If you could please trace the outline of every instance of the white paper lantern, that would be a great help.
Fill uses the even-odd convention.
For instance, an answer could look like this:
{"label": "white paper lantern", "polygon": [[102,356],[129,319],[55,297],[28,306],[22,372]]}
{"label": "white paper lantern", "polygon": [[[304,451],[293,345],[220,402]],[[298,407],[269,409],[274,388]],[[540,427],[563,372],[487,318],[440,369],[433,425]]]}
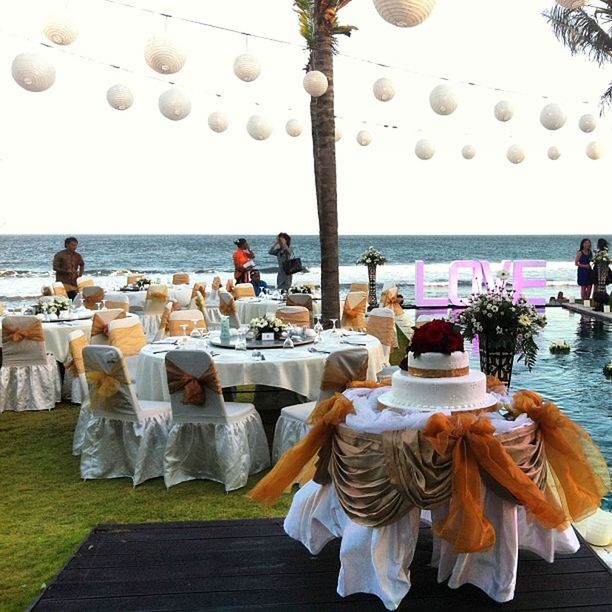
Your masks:
{"label": "white paper lantern", "polygon": [[343,131],[341,126],[337,125],[335,127],[335,142],[337,142],[341,139],[343,135]]}
{"label": "white paper lantern", "polygon": [[506,156],[509,161],[514,164],[519,164],[523,162],[525,158],[525,154],[523,149],[519,145],[513,144],[508,148]]}
{"label": "white paper lantern", "polygon": [[436,0],[374,0],[374,6],[381,17],[388,22],[398,27],[412,27],[420,24],[429,16],[435,5]]}
{"label": "white paper lantern", "polygon": [[43,31],[46,37],[52,42],[58,45],[68,45],[76,40],[78,33],[78,27],[70,15],[66,11],[48,16],[43,27]]}
{"label": "white paper lantern", "polygon": [[210,114],[208,118],[208,125],[211,130],[218,133],[222,133],[228,128],[229,122],[227,115],[221,112],[217,111]]}
{"label": "white paper lantern", "polygon": [[311,70],[304,76],[303,85],[307,93],[313,97],[320,97],[327,91],[328,85],[328,81],[326,76],[321,71]]}
{"label": "white paper lantern", "polygon": [[570,10],[574,10],[586,5],[590,0],[556,0],[557,4],[565,8]]}
{"label": "white paper lantern", "polygon": [[182,49],[171,39],[164,34],[153,36],[146,41],[144,52],[145,62],[155,71],[162,74],[172,74],[178,72],[184,65],[186,61],[186,56]]}
{"label": "white paper lantern", "polygon": [[566,121],[566,115],[558,104],[554,103],[550,103],[543,107],[540,114],[540,122],[547,130],[556,130],[562,128]]}
{"label": "white paper lantern", "polygon": [[272,134],[273,128],[272,122],[264,115],[252,115],[247,122],[247,130],[250,136],[256,140],[265,140]]}
{"label": "white paper lantern", "polygon": [[506,122],[510,120],[513,116],[514,112],[513,106],[510,102],[506,100],[502,100],[497,103],[494,108],[494,114],[496,119],[502,122]]}
{"label": "white paper lantern", "polygon": [[586,133],[589,133],[595,130],[597,126],[597,121],[595,117],[591,114],[585,114],[580,117],[579,122],[579,126],[580,130]]}
{"label": "white paper lantern", "polygon": [[51,87],[55,81],[55,68],[43,57],[37,54],[31,53],[21,53],[15,57],[12,63],[12,75],[14,79],[20,86],[29,91],[36,92],[44,91]]}
{"label": "white paper lantern", "polygon": [[395,89],[393,81],[388,78],[383,77],[377,80],[373,85],[373,92],[375,97],[379,100],[385,102],[390,100],[394,97],[395,93]]}
{"label": "white paper lantern", "polygon": [[159,108],[161,113],[167,118],[174,121],[182,120],[190,114],[191,110],[191,103],[188,97],[181,91],[175,88],[171,88],[162,93],[159,98]]}
{"label": "white paper lantern", "polygon": [[548,148],[547,153],[548,158],[552,160],[558,160],[561,155],[560,149],[556,146],[552,146]]}
{"label": "white paper lantern", "polygon": [[110,87],[107,91],[107,101],[112,108],[122,111],[130,108],[133,103],[133,95],[130,89],[126,86],[122,84],[117,84]]}
{"label": "white paper lantern", "polygon": [[357,134],[356,139],[358,143],[362,146],[368,146],[372,141],[372,136],[370,132],[366,130],[360,130]]}
{"label": "white paper lantern", "polygon": [[435,148],[434,144],[430,140],[422,139],[416,142],[415,149],[415,153],[418,158],[422,160],[428,160],[432,158],[435,152]]}
{"label": "white paper lantern", "polygon": [[598,160],[603,156],[604,152],[603,146],[597,141],[593,141],[587,144],[586,153],[589,158],[593,160]]}
{"label": "white paper lantern", "polygon": [[261,66],[258,59],[250,54],[246,53],[238,56],[235,58],[233,69],[236,76],[243,81],[250,82],[258,78],[261,72]]}
{"label": "white paper lantern", "polygon": [[287,121],[285,128],[288,135],[292,137],[298,137],[302,133],[303,129],[301,122],[297,119],[291,119]]}
{"label": "white paper lantern", "polygon": [[448,115],[452,113],[456,110],[458,103],[456,96],[451,88],[447,84],[442,84],[437,86],[431,91],[429,99],[431,107],[438,115]]}
{"label": "white paper lantern", "polygon": [[476,150],[474,146],[472,145],[466,145],[462,148],[461,152],[462,156],[467,160],[470,160],[474,158],[476,154]]}

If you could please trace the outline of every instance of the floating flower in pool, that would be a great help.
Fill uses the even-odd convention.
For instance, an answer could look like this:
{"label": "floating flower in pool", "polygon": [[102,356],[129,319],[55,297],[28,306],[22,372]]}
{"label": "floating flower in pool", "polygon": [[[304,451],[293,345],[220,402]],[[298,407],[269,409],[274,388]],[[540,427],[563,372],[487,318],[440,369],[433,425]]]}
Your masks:
{"label": "floating flower in pool", "polygon": [[611,361],[606,364],[605,364],[603,368],[603,372],[606,377],[612,378],[612,361]]}
{"label": "floating flower in pool", "polygon": [[550,343],[549,349],[551,353],[558,354],[566,354],[570,352],[571,348],[569,344],[563,340],[556,340]]}

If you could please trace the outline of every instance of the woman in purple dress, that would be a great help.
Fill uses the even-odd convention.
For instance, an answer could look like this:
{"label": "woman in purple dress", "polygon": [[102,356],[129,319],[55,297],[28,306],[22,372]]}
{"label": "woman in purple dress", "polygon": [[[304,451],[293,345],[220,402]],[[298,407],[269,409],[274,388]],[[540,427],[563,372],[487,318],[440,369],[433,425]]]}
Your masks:
{"label": "woman in purple dress", "polygon": [[581,289],[581,298],[584,300],[590,300],[593,284],[591,263],[593,256],[591,248],[591,242],[588,238],[584,238],[580,243],[580,247],[575,258],[575,264],[578,268],[577,273],[577,283]]}

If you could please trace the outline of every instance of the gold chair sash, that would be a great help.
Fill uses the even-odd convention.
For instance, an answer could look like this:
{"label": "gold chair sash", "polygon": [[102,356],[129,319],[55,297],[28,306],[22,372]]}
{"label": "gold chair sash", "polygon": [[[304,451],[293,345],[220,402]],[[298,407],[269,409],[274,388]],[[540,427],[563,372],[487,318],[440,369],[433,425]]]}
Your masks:
{"label": "gold chair sash", "polygon": [[116,314],[112,319],[106,320],[103,317],[100,313],[96,312],[93,319],[91,333],[91,337],[101,334],[108,336],[108,326],[109,322],[113,320],[122,319],[126,318],[125,310],[121,312]]}
{"label": "gold chair sash", "polygon": [[54,295],[66,297],[68,297],[66,289],[64,285],[62,284],[58,284],[57,286],[53,284],[52,290]]}
{"label": "gold chair sash", "polygon": [[[255,297],[255,290],[253,286],[249,283],[241,283],[240,285],[236,285],[233,291],[234,296],[236,299],[240,298]],[[249,286],[242,286],[247,285]]]}
{"label": "gold chair sash", "polygon": [[100,370],[91,370],[86,372],[86,376],[87,382],[91,385],[92,407],[117,394],[123,384],[129,384],[125,376],[124,366],[122,360],[111,365],[111,371],[107,373]]}
{"label": "gold chair sash", "polygon": [[234,300],[232,299],[226,303],[222,298],[219,303],[219,311],[222,315],[229,316],[236,314],[236,305]]}
{"label": "gold chair sash", "polygon": [[363,292],[367,294],[368,292],[368,284],[366,283],[351,283],[349,290],[351,292]]}
{"label": "gold chair sash", "polygon": [[[369,357],[367,349],[360,347],[359,348],[339,351],[329,356],[326,361],[320,386],[321,390],[328,391],[341,392],[345,390],[350,381],[366,379],[367,375],[368,361]],[[318,416],[316,407],[310,418],[316,420]]]}
{"label": "gold chair sash", "polygon": [[77,279],[77,286],[80,291],[85,287],[91,287],[95,286],[94,283],[93,279],[89,278],[85,279],[78,278],[80,279]]}
{"label": "gold chair sash", "polygon": [[16,326],[10,326],[5,323],[2,328],[2,339],[3,343],[12,342],[17,343],[27,339],[36,342],[44,342],[44,335],[41,321],[35,320],[30,327]]}
{"label": "gold chair sash", "polygon": [[124,357],[127,357],[139,354],[140,350],[147,344],[147,340],[145,336],[141,325],[135,325],[130,327],[120,327],[109,331],[109,341],[111,345],[119,349],[122,353]]}
{"label": "gold chair sash", "polygon": [[206,283],[199,282],[195,282],[193,288],[192,287],[191,299],[196,298],[199,294],[205,301],[206,295]]}
{"label": "gold chair sash", "polygon": [[299,327],[309,327],[310,323],[310,315],[307,310],[299,312],[287,312],[281,308],[276,311],[276,317],[280,319],[285,323],[293,325]]}
{"label": "gold chair sash", "polygon": [[85,370],[83,358],[83,349],[88,343],[87,338],[83,335],[69,341],[69,349],[71,357],[64,365],[67,370],[70,370],[73,376],[85,373]]}
{"label": "gold chair sash", "polygon": [[157,301],[164,301],[164,302],[168,300],[168,292],[167,288],[163,289],[156,289],[147,291],[146,300]]}
{"label": "gold chair sash", "polygon": [[366,297],[364,297],[354,306],[349,306],[348,297],[345,301],[343,309],[342,326],[361,330],[366,328],[365,314],[366,306]]}
{"label": "gold chair sash", "polygon": [[172,279],[172,284],[174,285],[189,284],[190,282],[190,278],[188,273],[174,273]]}
{"label": "gold chair sash", "polygon": [[391,308],[394,312],[395,315],[402,315],[403,311],[398,296],[398,289],[395,287],[387,289],[384,293],[383,302],[382,306],[386,308]]}
{"label": "gold chair sash", "polygon": [[164,330],[167,332],[169,329],[169,320],[170,315],[174,307],[166,305],[162,313],[160,321],[160,326],[159,328]]}
{"label": "gold chair sash", "polygon": [[394,318],[389,317],[375,316],[370,315],[367,319],[366,328],[368,334],[376,337],[381,343],[384,346],[392,347],[395,342],[395,323]]}
{"label": "gold chair sash", "polygon": [[[185,332],[188,335],[194,330],[194,325],[192,320],[184,319],[169,319],[167,329],[170,336],[179,336],[183,335],[183,330],[180,325],[187,325]],[[203,329],[206,330],[206,326],[205,321],[202,319],[197,321],[196,327],[199,329]]]}
{"label": "gold chair sash", "polygon": [[228,279],[226,283],[226,290],[228,293],[233,294],[234,290],[234,283],[233,279]]}
{"label": "gold chair sash", "polygon": [[125,314],[129,313],[129,302],[120,301],[106,300],[106,308],[109,309],[121,309],[123,310]]}
{"label": "gold chair sash", "polygon": [[221,287],[222,286],[222,282],[219,276],[215,276],[212,282],[211,287],[213,290],[218,291]]}
{"label": "gold chair sash", "polygon": [[132,284],[140,280],[145,278],[145,274],[128,274],[127,277],[127,281],[126,281],[128,285]]}
{"label": "gold chair sash", "polygon": [[166,360],[166,368],[169,390],[171,394],[175,393],[184,388],[182,403],[186,404],[204,406],[206,399],[206,389],[209,389],[218,395],[222,395],[222,388],[214,362],[202,375],[195,377],[189,374],[170,361]]}
{"label": "gold chair sash", "polygon": [[313,301],[311,296],[307,294],[290,294],[287,296],[286,305],[289,306],[299,306],[307,308],[309,311],[313,312]]}
{"label": "gold chair sash", "polygon": [[87,294],[87,295],[83,294],[83,303],[86,308],[90,310],[96,310],[98,302],[101,302],[104,298],[105,294],[103,288],[99,288],[95,291]]}

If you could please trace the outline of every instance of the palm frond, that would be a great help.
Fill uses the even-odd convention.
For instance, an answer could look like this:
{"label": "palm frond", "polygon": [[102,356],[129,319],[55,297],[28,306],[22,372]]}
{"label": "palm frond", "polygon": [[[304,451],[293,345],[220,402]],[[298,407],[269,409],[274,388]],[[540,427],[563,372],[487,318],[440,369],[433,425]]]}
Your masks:
{"label": "palm frond", "polygon": [[612,83],[610,83],[607,89],[602,95],[600,99],[600,114],[603,115],[606,109],[612,108]]}
{"label": "palm frond", "polygon": [[336,26],[334,29],[333,34],[336,35],[345,35],[349,37],[350,37],[352,32],[357,30],[359,29],[355,26],[348,25],[344,26]]}
{"label": "palm frond", "polygon": [[300,35],[305,39],[308,49],[312,50],[314,46],[315,42],[316,26],[314,14],[315,4],[314,5],[315,0],[294,0],[294,10],[298,15]]}

